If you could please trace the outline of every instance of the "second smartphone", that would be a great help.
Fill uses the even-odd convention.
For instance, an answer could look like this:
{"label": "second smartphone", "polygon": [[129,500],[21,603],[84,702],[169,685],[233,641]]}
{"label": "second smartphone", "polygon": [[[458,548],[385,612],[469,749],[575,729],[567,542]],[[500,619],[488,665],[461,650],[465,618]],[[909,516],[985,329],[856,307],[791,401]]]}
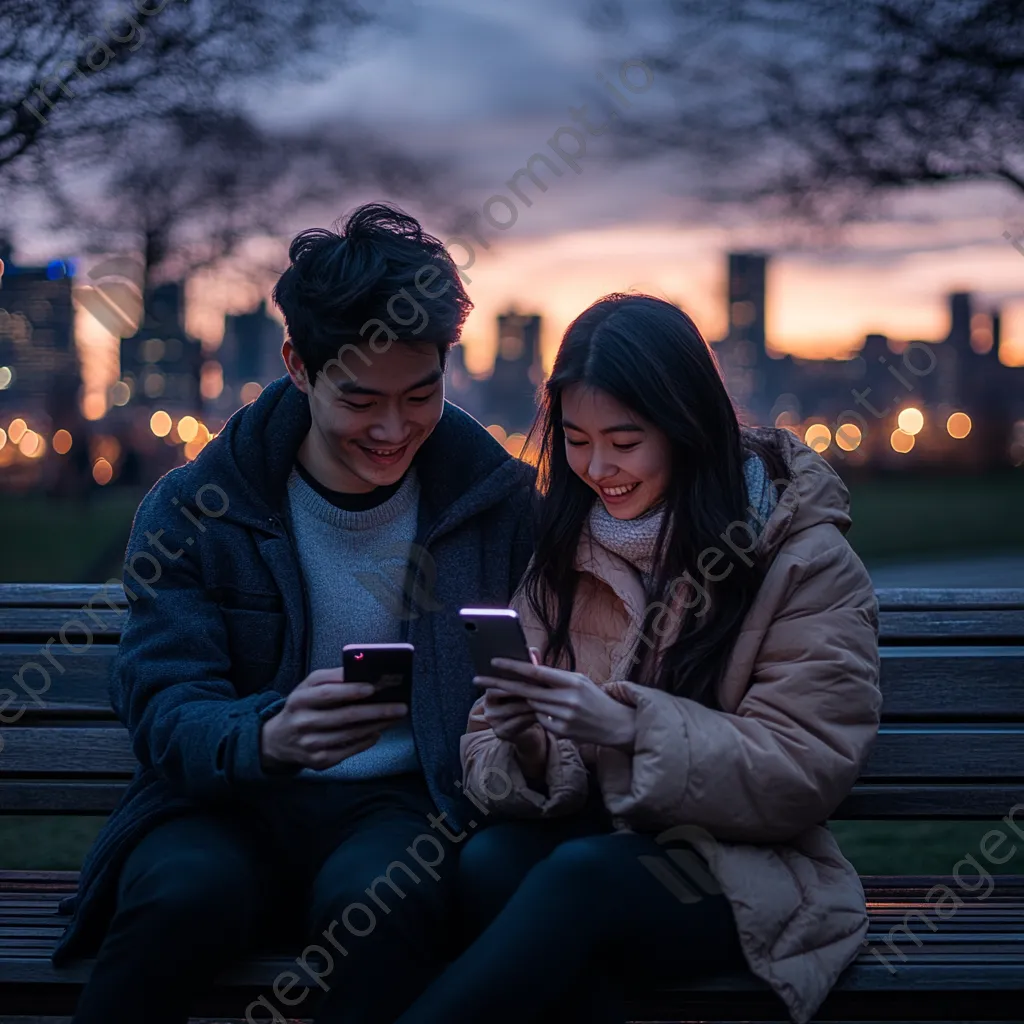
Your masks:
{"label": "second smartphone", "polygon": [[498,674],[491,664],[491,658],[503,658],[531,662],[530,651],[518,615],[512,608],[462,608],[459,613],[462,620],[472,655],[476,674],[494,676]]}

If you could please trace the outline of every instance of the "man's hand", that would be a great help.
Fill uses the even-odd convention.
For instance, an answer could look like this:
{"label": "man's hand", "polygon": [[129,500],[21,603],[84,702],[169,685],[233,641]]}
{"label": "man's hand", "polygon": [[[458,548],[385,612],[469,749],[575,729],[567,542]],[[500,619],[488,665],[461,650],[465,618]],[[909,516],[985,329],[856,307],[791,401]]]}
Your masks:
{"label": "man's hand", "polygon": [[263,723],[260,735],[260,753],[263,766],[269,769],[286,764],[296,764],[317,770],[329,768],[375,744],[384,729],[408,713],[405,703],[388,703],[345,706],[351,702],[363,699],[375,693],[372,683],[343,683],[343,669],[339,668],[314,670],[289,695],[280,712]]}

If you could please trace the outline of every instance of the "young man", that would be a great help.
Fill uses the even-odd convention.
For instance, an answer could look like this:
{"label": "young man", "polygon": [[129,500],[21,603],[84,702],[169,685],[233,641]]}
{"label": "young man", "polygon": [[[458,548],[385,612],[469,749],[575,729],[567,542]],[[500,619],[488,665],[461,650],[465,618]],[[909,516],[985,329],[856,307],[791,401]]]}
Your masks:
{"label": "young man", "polygon": [[[391,1022],[425,985],[444,957],[458,844],[484,819],[460,794],[459,741],[476,694],[458,610],[464,604],[506,605],[531,555],[532,469],[509,456],[476,421],[443,400],[443,365],[471,306],[447,252],[415,220],[385,205],[356,209],[339,234],[313,229],[296,237],[274,295],[288,326],[283,355],[288,373],[232,418],[195,461],[162,477],[140,506],[128,544],[125,581],[131,603],[111,684],[114,707],[128,728],[141,768],[87,858],[71,924],[53,956],[57,966],[98,949],[97,963],[74,1016],[75,1024],[184,1024],[197,993],[246,951],[288,942],[303,953],[247,1013],[251,1021],[315,1015],[317,1022]],[[412,706],[365,702],[368,688],[344,681],[339,667],[344,644],[407,641],[415,645]]]}

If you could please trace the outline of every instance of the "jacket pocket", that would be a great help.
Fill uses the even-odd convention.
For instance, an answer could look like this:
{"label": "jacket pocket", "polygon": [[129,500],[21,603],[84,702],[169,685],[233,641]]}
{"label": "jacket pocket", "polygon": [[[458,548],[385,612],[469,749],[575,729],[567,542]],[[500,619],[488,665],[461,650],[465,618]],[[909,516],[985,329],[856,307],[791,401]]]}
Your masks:
{"label": "jacket pocket", "polygon": [[220,609],[225,624],[232,677],[238,690],[243,693],[255,692],[265,687],[275,675],[281,661],[285,631],[285,617],[284,613],[249,609],[225,607],[221,605]]}

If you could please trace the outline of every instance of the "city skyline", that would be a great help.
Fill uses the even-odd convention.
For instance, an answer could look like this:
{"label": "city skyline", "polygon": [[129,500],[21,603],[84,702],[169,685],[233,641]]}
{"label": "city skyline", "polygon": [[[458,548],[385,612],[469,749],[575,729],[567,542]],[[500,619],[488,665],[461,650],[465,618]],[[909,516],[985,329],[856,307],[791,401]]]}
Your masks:
{"label": "city skyline", "polygon": [[[507,239],[503,246],[483,255],[469,273],[468,291],[475,304],[463,334],[469,368],[476,373],[487,370],[496,348],[491,325],[497,315],[515,306],[527,307],[544,317],[540,351],[548,368],[562,333],[575,316],[602,295],[612,291],[644,290],[682,305],[710,340],[724,335],[726,326],[724,253],[733,250],[761,250],[773,255],[767,335],[775,350],[809,358],[850,355],[869,333],[883,333],[891,337],[936,337],[945,329],[945,295],[964,290],[1002,302],[1005,362],[1024,365],[1024,258],[1002,235],[1001,221],[992,219],[990,240],[982,245],[974,228],[960,246],[931,248],[922,240],[922,252],[895,256],[881,263],[773,246],[766,232],[737,231],[738,244],[731,245],[727,231],[650,226],[605,228],[565,233],[544,239]],[[247,313],[265,297],[254,288],[232,288],[222,280],[200,276],[189,283],[188,331],[214,347],[222,333],[225,313]],[[87,384],[112,380],[110,357],[114,343],[92,317],[80,310],[76,325]],[[875,225],[876,251],[884,255],[890,243],[910,248],[914,233],[928,233],[921,225],[897,238]],[[864,241],[856,228],[848,246],[851,252]]]}

